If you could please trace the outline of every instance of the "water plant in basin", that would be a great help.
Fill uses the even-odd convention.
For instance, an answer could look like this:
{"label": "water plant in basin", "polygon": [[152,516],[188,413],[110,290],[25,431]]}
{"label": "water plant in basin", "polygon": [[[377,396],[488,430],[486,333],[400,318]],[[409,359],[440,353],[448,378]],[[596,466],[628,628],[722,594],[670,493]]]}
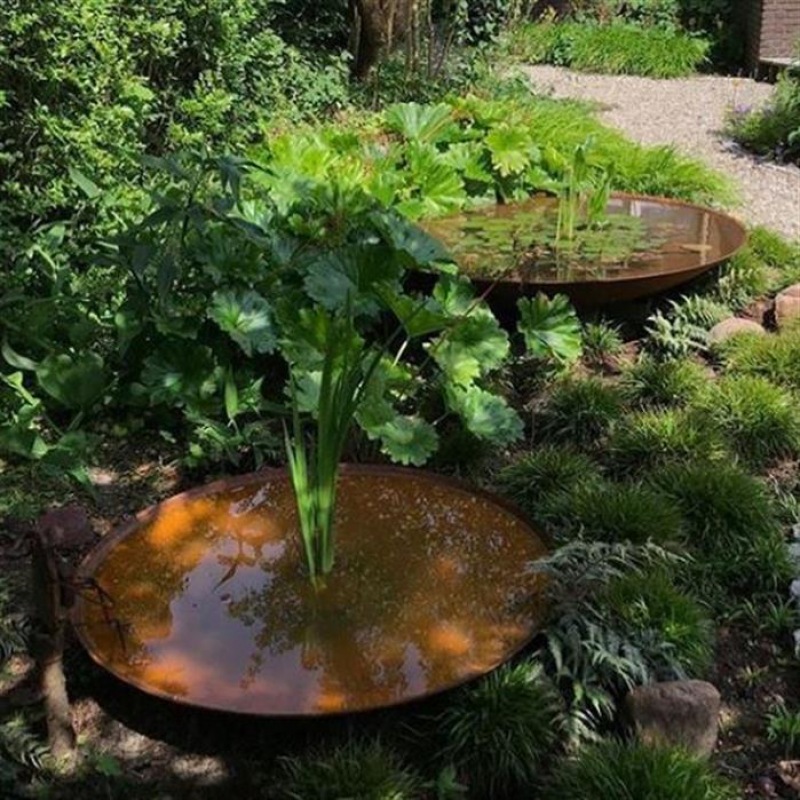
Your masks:
{"label": "water plant in basin", "polygon": [[[145,358],[142,387],[163,396],[169,390],[209,392],[214,375],[224,376],[226,409],[233,426],[246,399],[252,409],[282,426],[308,570],[316,581],[333,569],[337,476],[348,447],[360,440],[373,441],[390,460],[405,465],[423,465],[437,449],[439,425],[458,421],[471,435],[501,447],[520,437],[523,423],[504,398],[489,387],[492,373],[502,366],[510,351],[509,337],[436,240],[344,179],[338,183],[292,185],[279,202],[265,190],[259,168],[227,161],[201,177],[179,178],[157,196],[159,208],[118,243],[119,257],[128,269],[144,330],[158,343],[166,330],[177,332],[169,343],[172,354],[178,346],[187,355],[179,361],[158,350]],[[416,270],[432,275],[432,289],[419,291],[409,289],[405,278]],[[191,278],[191,314],[176,315],[175,296],[186,291],[187,275]],[[242,387],[245,376],[262,376],[247,395]],[[201,374],[194,376],[193,353],[202,349]]]}
{"label": "water plant in basin", "polygon": [[430,222],[428,227],[451,247],[461,266],[476,277],[490,278],[513,274],[523,279],[547,272],[564,277],[574,274],[600,272],[606,265],[623,266],[635,258],[644,258],[661,243],[661,239],[638,215],[626,213],[610,213],[611,190],[614,183],[613,170],[595,162],[592,156],[593,142],[591,136],[566,156],[553,147],[545,148],[543,158],[549,173],[561,177],[547,181],[542,187],[549,195],[536,195],[523,202],[475,210],[464,215]]}

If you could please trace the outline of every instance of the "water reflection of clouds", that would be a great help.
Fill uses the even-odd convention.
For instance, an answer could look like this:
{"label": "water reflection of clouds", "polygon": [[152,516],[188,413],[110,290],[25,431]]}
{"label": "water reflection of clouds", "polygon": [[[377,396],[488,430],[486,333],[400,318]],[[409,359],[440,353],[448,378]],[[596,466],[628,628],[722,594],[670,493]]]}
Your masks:
{"label": "water reflection of clouds", "polygon": [[408,479],[404,473],[354,474],[344,477],[337,520],[337,563],[324,588],[315,591],[306,577],[290,489],[284,480],[255,482],[232,492],[175,503],[112,549],[96,575],[115,600],[115,615],[130,624],[121,648],[99,615],[86,607],[87,637],[106,663],[123,677],[199,704],[262,713],[316,713],[378,706],[425,694],[491,668],[530,636],[540,610],[541,576],[533,574],[529,564],[543,553],[543,546],[516,516],[482,496],[471,495],[448,484]]}

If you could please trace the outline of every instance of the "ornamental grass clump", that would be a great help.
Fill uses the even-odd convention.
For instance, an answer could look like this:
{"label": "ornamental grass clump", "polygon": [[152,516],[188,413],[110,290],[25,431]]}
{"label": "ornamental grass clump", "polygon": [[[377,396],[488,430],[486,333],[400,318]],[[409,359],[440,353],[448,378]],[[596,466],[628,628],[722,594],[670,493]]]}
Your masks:
{"label": "ornamental grass clump", "polygon": [[529,791],[540,782],[548,762],[563,740],[565,725],[563,704],[560,697],[537,663],[521,663],[514,666],[503,666],[476,685],[461,690],[435,719],[437,735],[441,743],[436,755],[443,764],[452,764],[469,788],[470,796],[477,798],[502,797],[513,791]]}
{"label": "ornamental grass clump", "polygon": [[643,406],[671,407],[684,405],[699,395],[709,380],[704,368],[694,361],[687,359],[679,359],[662,361],[646,354],[641,357],[637,363],[624,373],[622,380],[623,390],[629,402]]}
{"label": "ornamental grass clump", "polygon": [[623,407],[621,395],[617,388],[596,378],[578,379],[568,378],[556,384],[542,409],[535,415],[533,425],[535,436],[540,440],[563,443],[571,443],[578,447],[590,447],[596,444],[609,430],[622,413]]}
{"label": "ornamental grass clump", "polygon": [[562,761],[543,795],[543,800],[646,800],[734,800],[740,795],[734,787],[715,773],[708,762],[692,756],[680,749],[655,748],[641,744],[609,740],[584,747],[574,759]]}
{"label": "ornamental grass clump", "polygon": [[670,657],[664,672],[683,672],[686,676],[697,677],[704,676],[713,661],[714,627],[708,612],[694,599],[676,587],[668,572],[663,570],[629,574],[613,581],[598,602],[619,619],[624,627],[634,630],[637,639],[663,643]]}
{"label": "ornamental grass clump", "polygon": [[600,481],[600,473],[598,465],[587,456],[574,450],[570,447],[545,444],[537,447],[500,471],[496,479],[497,488],[515,502],[531,519],[537,519],[542,510],[540,506],[547,498],[583,482]]}
{"label": "ornamental grass clump", "polygon": [[757,334],[743,333],[733,337],[722,344],[716,350],[727,374],[737,375],[758,376],[791,390],[800,391],[800,324],[795,324],[776,334],[766,336]]}
{"label": "ornamental grass clump", "polygon": [[418,800],[423,790],[423,780],[405,764],[400,756],[378,740],[352,740],[338,746],[319,749],[300,757],[281,757],[276,779],[277,797],[283,800],[339,800],[346,798],[353,800]]}
{"label": "ornamental grass clump", "polygon": [[723,378],[708,389],[695,405],[698,422],[704,431],[718,430],[727,440],[736,454],[747,464],[756,469],[781,458],[796,458],[800,452],[800,409],[797,398],[786,390],[757,375],[730,375]]}
{"label": "ornamental grass clump", "polygon": [[559,538],[580,538],[591,541],[643,544],[649,541],[662,545],[676,542],[681,537],[682,523],[680,511],[675,503],[657,491],[645,485],[607,482],[599,483],[584,482],[553,497],[549,504],[549,511]]}
{"label": "ornamental grass clump", "polygon": [[704,460],[717,460],[725,456],[726,448],[718,431],[705,423],[701,416],[684,409],[664,409],[639,411],[625,416],[614,428],[607,442],[608,453],[614,470],[624,474],[668,463]]}
{"label": "ornamental grass clump", "polygon": [[517,58],[533,63],[551,63],[581,71],[610,74],[627,74],[661,78],[681,77],[693,73],[705,62],[709,48],[709,42],[674,29],[663,27],[647,27],[621,22],[610,24],[599,24],[590,21],[568,22],[539,22],[517,27],[510,42],[511,51]]}
{"label": "ornamental grass clump", "polygon": [[786,546],[773,504],[763,484],[735,465],[720,462],[712,464],[706,463],[671,465],[658,470],[651,475],[650,481],[657,491],[669,498],[680,511],[683,521],[682,539],[696,558],[687,572],[703,594],[718,600],[740,592],[773,592],[791,579],[791,570]]}

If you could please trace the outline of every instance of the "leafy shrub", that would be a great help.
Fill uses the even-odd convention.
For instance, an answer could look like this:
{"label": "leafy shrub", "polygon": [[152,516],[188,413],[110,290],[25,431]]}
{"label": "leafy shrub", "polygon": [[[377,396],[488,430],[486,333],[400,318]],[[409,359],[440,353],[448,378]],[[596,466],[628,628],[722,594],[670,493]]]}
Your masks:
{"label": "leafy shrub", "polygon": [[617,579],[609,584],[605,597],[600,601],[627,626],[635,630],[638,638],[667,643],[671,647],[670,666],[676,661],[689,676],[702,676],[711,664],[713,653],[713,625],[708,615],[695,600],[678,590],[664,570],[630,575]]}
{"label": "leafy shrub", "polygon": [[542,410],[534,418],[534,433],[539,438],[555,442],[568,442],[580,446],[589,446],[594,444],[609,431],[610,427],[622,412],[622,402],[619,391],[615,387],[596,378],[578,379],[566,379],[555,385]]}
{"label": "leafy shrub", "polygon": [[648,351],[658,358],[667,360],[672,359],[685,359],[691,355],[706,348],[707,340],[707,331],[701,326],[694,323],[675,313],[674,308],[671,313],[664,314],[660,309],[648,318],[646,328],[647,337],[645,341],[645,345]]}
{"label": "leafy shrub", "polygon": [[658,544],[668,544],[677,540],[681,532],[681,514],[675,503],[647,486],[635,484],[621,484],[586,482],[553,498],[550,502],[549,512],[558,523],[560,536],[579,536],[590,541],[645,543],[650,540]]}
{"label": "leafy shrub", "polygon": [[800,326],[794,326],[776,334],[767,336],[746,333],[735,336],[720,345],[718,349],[727,373],[735,375],[755,376],[760,377],[791,390],[800,390]]}
{"label": "leafy shrub", "polygon": [[536,23],[520,27],[514,34],[512,50],[519,58],[535,63],[550,63],[582,71],[611,74],[626,74],[660,78],[673,78],[693,74],[706,60],[709,46],[707,41],[678,31],[660,27],[643,28],[636,25],[623,23],[597,24],[590,22],[562,22],[558,23]]}
{"label": "leafy shrub", "polygon": [[502,667],[474,686],[460,691],[436,719],[437,730],[442,744],[436,755],[442,762],[455,764],[460,774],[466,775],[471,794],[476,797],[495,797],[515,789],[528,788],[540,780],[542,767],[558,746],[564,731],[563,707],[560,698],[537,664],[522,663],[512,667]]}
{"label": "leafy shrub", "polygon": [[679,749],[654,748],[639,744],[627,744],[613,739],[584,748],[574,759],[561,762],[544,794],[544,800],[640,800],[644,798],[651,800],[733,800],[738,796],[734,787],[713,773],[708,763],[694,757]]}
{"label": "leafy shrub", "polygon": [[682,409],[660,409],[643,411],[627,415],[615,425],[607,444],[608,452],[615,469],[624,472],[635,472],[642,468],[648,468],[661,464],[691,460],[718,459],[724,455],[725,449],[717,430],[705,424],[699,415]]}
{"label": "leafy shrub", "polygon": [[678,301],[671,301],[673,316],[679,317],[689,324],[706,330],[710,329],[719,322],[731,315],[731,310],[729,306],[706,295],[695,294],[684,296]]}
{"label": "leafy shrub", "polygon": [[590,458],[569,448],[545,444],[524,455],[514,463],[504,468],[497,476],[497,487],[512,499],[533,519],[538,519],[542,511],[539,506],[542,501],[560,492],[572,490],[576,484],[589,481],[598,476],[598,467]]}
{"label": "leafy shrub", "polygon": [[363,741],[353,740],[344,744],[310,753],[303,757],[283,757],[281,761],[277,778],[278,796],[287,800],[305,800],[310,797],[319,800],[340,800],[347,797],[356,800],[412,800],[420,796],[423,781],[405,765],[399,756],[379,741]]}
{"label": "leafy shrub", "polygon": [[787,550],[771,501],[763,485],[735,465],[717,464],[674,465],[663,468],[652,476],[653,484],[675,502],[683,517],[685,541],[698,557],[692,567],[699,589],[712,595],[718,586],[723,592],[773,592],[792,577]]}
{"label": "leafy shrub", "polygon": [[574,739],[592,738],[614,717],[618,702],[631,687],[653,680],[684,677],[683,664],[676,656],[677,651],[671,642],[664,639],[665,628],[641,626],[623,618],[608,603],[608,591],[617,581],[666,569],[680,559],[655,545],[614,544],[579,541],[560,548],[536,566],[548,577],[549,607],[542,645],[537,655],[569,701],[570,736]]}
{"label": "leafy shrub", "polygon": [[760,154],[800,164],[800,75],[788,71],[780,76],[769,103],[765,108],[756,110],[735,108],[729,118],[729,130],[734,139],[748,149]]}
{"label": "leafy shrub", "polygon": [[0,86],[5,105],[0,130],[7,151],[0,174],[12,219],[41,219],[71,206],[81,195],[67,172],[74,165],[97,180],[131,178],[139,173],[135,156],[146,149],[211,140],[226,145],[255,137],[268,109],[319,111],[346,99],[343,64],[334,60],[316,60],[287,45],[271,27],[270,1],[246,0],[233,4],[212,0],[200,6],[185,0],[121,3],[117,0],[91,0],[78,6],[64,0],[43,0],[32,15],[22,2],[14,1],[0,22]]}
{"label": "leafy shrub", "polygon": [[800,450],[800,412],[795,398],[785,390],[761,376],[726,376],[711,387],[697,404],[702,420],[706,420],[709,425],[703,425],[704,431],[715,426],[729,440],[737,454],[746,462],[756,467],[778,458],[796,456]]}
{"label": "leafy shrub", "polygon": [[[499,89],[486,96],[479,93],[460,98],[451,97],[435,104],[401,103],[369,117],[355,119],[345,129],[340,123],[293,131],[271,137],[264,146],[253,148],[251,156],[275,173],[273,181],[285,193],[287,177],[340,182],[345,178],[412,218],[439,215],[460,209],[474,200],[522,199],[535,190],[548,189],[565,178],[565,168],[576,148],[593,138],[592,160],[600,168],[613,167],[613,189],[686,198],[703,202],[732,199],[730,184],[717,173],[667,147],[647,148],[634,144],[619,133],[601,124],[584,104],[532,96],[527,86],[504,95]],[[547,156],[554,152],[564,158]]]}
{"label": "leafy shrub", "polygon": [[680,406],[689,402],[701,392],[709,380],[702,366],[691,360],[676,360],[660,361],[648,355],[645,355],[623,375],[623,383],[626,396],[633,402],[647,406]]}

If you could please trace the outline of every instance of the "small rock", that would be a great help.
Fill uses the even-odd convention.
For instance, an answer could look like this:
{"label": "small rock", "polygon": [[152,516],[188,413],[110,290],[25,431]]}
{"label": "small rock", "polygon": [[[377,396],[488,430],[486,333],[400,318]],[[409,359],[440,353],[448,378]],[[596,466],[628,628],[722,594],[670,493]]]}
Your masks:
{"label": "small rock", "polygon": [[717,740],[721,695],[712,684],[702,681],[691,680],[655,683],[633,689],[625,699],[624,711],[631,726],[639,739],[645,744],[683,747],[699,756],[708,757],[713,751]]}
{"label": "small rock", "polygon": [[766,334],[764,327],[754,320],[735,317],[730,317],[718,323],[709,331],[708,338],[708,342],[712,345],[721,343],[729,339],[733,336],[744,333]]}
{"label": "small rock", "polygon": [[800,598],[800,577],[792,581],[790,585],[790,593],[793,598]]}
{"label": "small rock", "polygon": [[775,320],[778,328],[783,328],[788,324],[800,318],[800,284],[794,284],[780,292],[775,298],[775,304],[774,308]]}

